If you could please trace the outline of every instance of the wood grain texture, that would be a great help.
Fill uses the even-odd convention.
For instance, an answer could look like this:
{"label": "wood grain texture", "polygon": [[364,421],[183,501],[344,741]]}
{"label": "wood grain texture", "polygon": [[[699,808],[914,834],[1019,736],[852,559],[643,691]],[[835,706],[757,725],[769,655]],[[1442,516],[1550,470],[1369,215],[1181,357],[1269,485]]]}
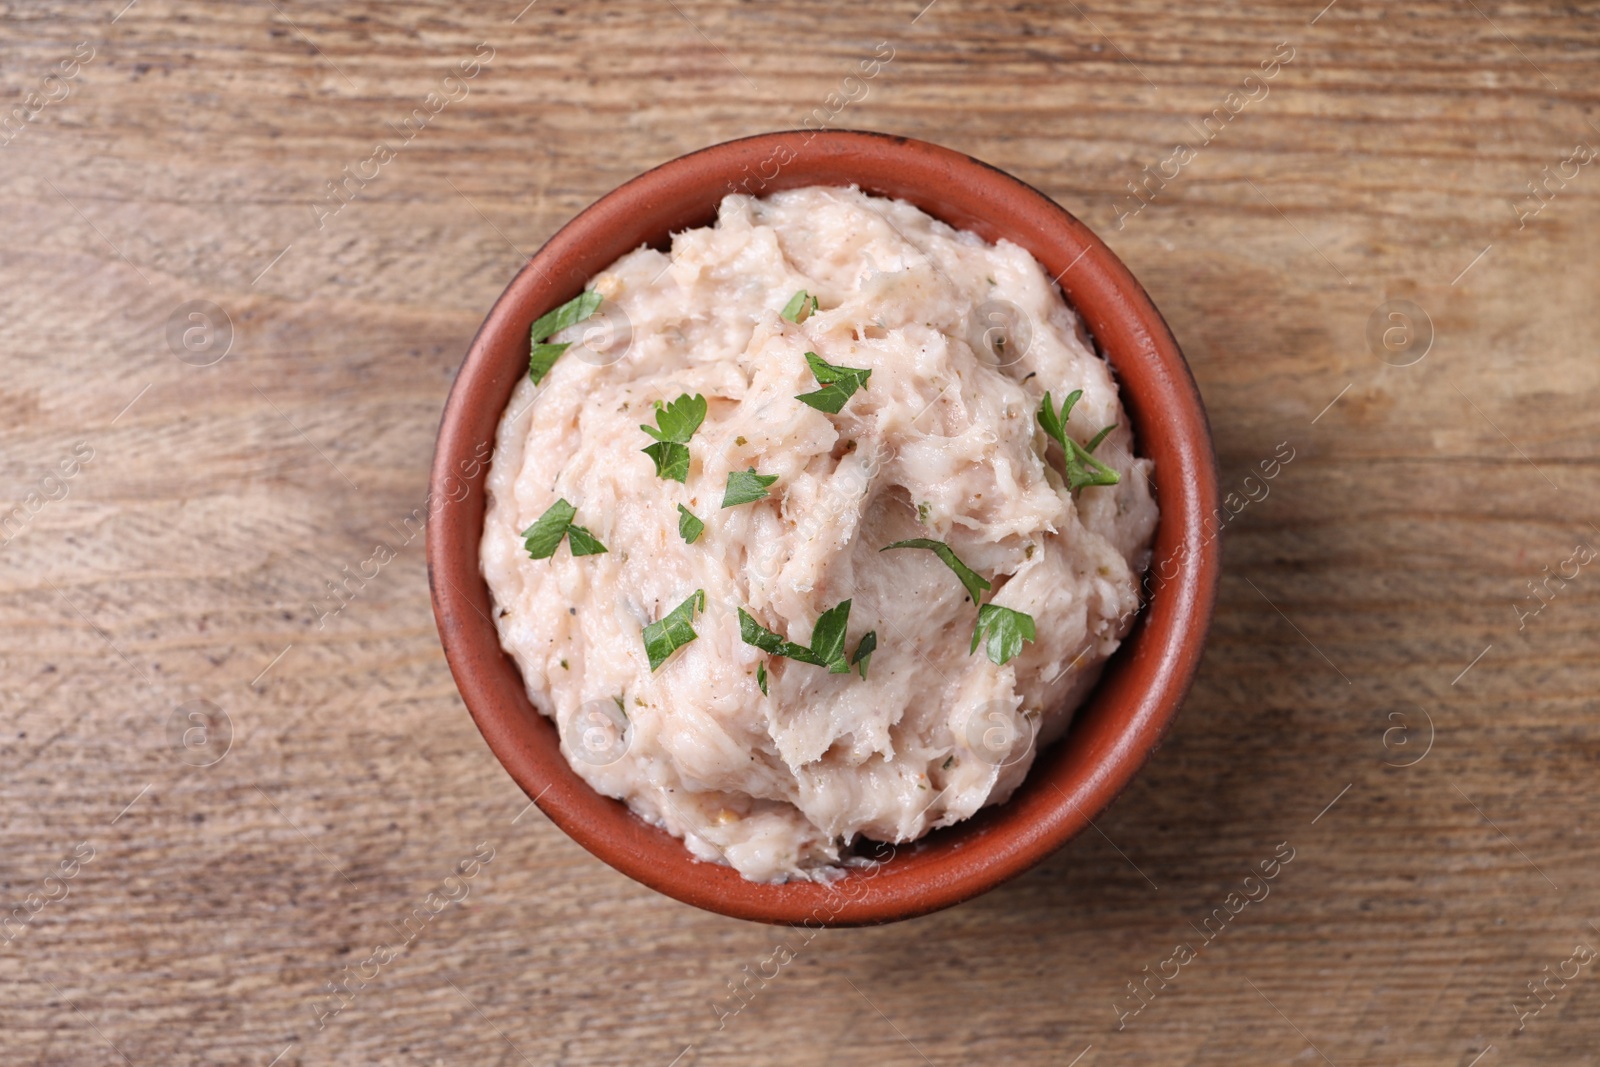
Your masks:
{"label": "wood grain texture", "polygon": [[[0,2],[0,84],[13,104],[62,91],[0,150],[0,521],[10,517],[0,552],[0,903],[29,917],[0,933],[0,1060],[32,1064],[1164,1064],[1600,1064],[1600,974],[1589,964],[1518,1028],[1528,986],[1600,939],[1597,815],[1600,565],[1589,565],[1522,626],[1513,605],[1600,529],[1598,167],[1583,166],[1523,225],[1527,185],[1600,136],[1600,5],[1495,2],[1177,3],[801,3],[674,0],[407,2]],[[411,537],[443,395],[478,321],[527,254],[581,207],[643,169],[706,143],[800,123],[884,40],[896,58],[831,124],[904,133],[967,151],[1032,182],[1097,228],[1147,286],[1189,356],[1210,408],[1227,492],[1286,441],[1296,456],[1224,532],[1227,571],[1204,670],[1165,747],[1093,831],[1020,880],[948,913],[890,927],[804,936],[705,915],[652,894],[592,859],[527,805],[480,740],[454,691],[431,620],[420,539]],[[484,42],[494,58],[325,226],[312,207]],[[164,335],[174,310],[195,299],[225,308],[235,334],[227,357],[208,367],[179,361]],[[1368,318],[1393,299],[1425,308],[1434,338],[1420,363],[1389,367],[1367,345]],[[1208,943],[1196,929],[1282,841],[1296,851],[1270,889]],[[1201,148],[1196,127],[1286,41],[1294,57]],[[422,924],[406,919],[481,842],[494,850],[464,898]],[[1129,988],[1183,942],[1198,953],[1119,1030]],[[325,589],[382,544],[396,553],[345,608],[326,618]],[[410,937],[337,1015],[316,1022],[326,985]],[[1136,215],[1117,199],[1182,143],[1195,157]],[[220,732],[184,748],[175,708],[211,700],[232,725],[225,756]],[[69,82],[44,80],[83,41],[94,51]],[[776,969],[735,1016],[729,983]],[[60,478],[80,442],[93,458]]]}

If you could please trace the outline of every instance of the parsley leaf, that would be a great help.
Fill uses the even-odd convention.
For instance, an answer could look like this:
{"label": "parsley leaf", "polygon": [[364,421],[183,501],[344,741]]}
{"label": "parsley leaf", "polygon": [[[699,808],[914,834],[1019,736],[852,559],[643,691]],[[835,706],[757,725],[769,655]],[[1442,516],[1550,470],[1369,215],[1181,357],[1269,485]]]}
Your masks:
{"label": "parsley leaf", "polygon": [[652,673],[678,649],[698,637],[691,624],[696,610],[704,611],[705,603],[705,590],[698,590],[661,619],[643,627],[642,636]]}
{"label": "parsley leaf", "polygon": [[1061,444],[1065,455],[1064,472],[1071,490],[1075,491],[1088,486],[1116,485],[1121,478],[1118,473],[1092,456],[1093,451],[1117,425],[1113,424],[1098,432],[1087,445],[1080,445],[1065,431],[1072,408],[1082,396],[1082,390],[1073,390],[1063,401],[1059,415],[1053,409],[1051,395],[1046,392],[1038,413],[1038,421],[1046,433]]}
{"label": "parsley leaf", "polygon": [[1092,453],[1110,432],[1117,428],[1117,424],[1110,424],[1098,432],[1090,441],[1087,445],[1083,446],[1086,452]]}
{"label": "parsley leaf", "polygon": [[655,404],[657,428],[641,424],[642,430],[657,440],[687,444],[704,420],[707,410],[707,403],[703,395],[697,394],[693,396],[683,394],[666,406],[659,399]]}
{"label": "parsley leaf", "polygon": [[571,523],[577,509],[562,497],[524,531],[525,547],[532,559],[546,559],[552,557],[563,540],[570,537],[569,543],[573,556],[580,556],[604,553],[608,550],[585,528]]}
{"label": "parsley leaf", "polygon": [[812,296],[805,289],[796,292],[782,311],[781,316],[784,320],[798,324],[804,322],[809,315],[819,310],[819,303],[816,297]]}
{"label": "parsley leaf", "polygon": [[980,640],[984,641],[987,655],[996,665],[1003,665],[1021,652],[1024,641],[1033,642],[1036,637],[1035,621],[1030,615],[991,603],[980,607],[969,655],[976,650]]}
{"label": "parsley leaf", "polygon": [[570,346],[571,342],[556,344],[546,343],[549,337],[592,316],[603,300],[599,291],[589,290],[542,316],[533,323],[530,329],[530,359],[529,376],[536,385],[541,383],[559,357]]}
{"label": "parsley leaf", "polygon": [[530,355],[529,377],[536,385],[541,383],[559,357],[570,346],[566,343],[557,344],[541,343],[531,344]]}
{"label": "parsley leaf", "polygon": [[533,342],[542,342],[564,329],[583,321],[592,316],[602,302],[602,295],[597,290],[587,290],[566,303],[542,316],[531,325],[530,334]]}
{"label": "parsley leaf", "polygon": [[658,399],[655,406],[657,427],[641,424],[640,429],[655,438],[655,443],[642,450],[654,460],[658,477],[685,482],[690,461],[689,442],[705,418],[707,406],[704,396],[683,394],[665,407]]}
{"label": "parsley leaf", "polygon": [[769,653],[798,659],[802,657],[789,655],[790,649],[809,655],[809,649],[789,643],[775,633],[764,628],[741,607],[738,612],[742,641]]}
{"label": "parsley leaf", "polygon": [[906,548],[926,549],[935,553],[958,577],[974,604],[981,602],[981,592],[991,589],[991,583],[983,578],[964,564],[947,544],[937,540],[921,538],[898,541],[885,547],[879,551]]}
{"label": "parsley leaf", "polygon": [[741,640],[768,653],[817,666],[827,667],[831,673],[848,673],[850,665],[844,656],[845,633],[852,601],[845,600],[820,616],[813,630],[812,646],[808,647],[787,641],[763,627],[743,609],[739,609]]}
{"label": "parsley leaf", "polygon": [[523,545],[528,551],[528,556],[534,560],[548,560],[562,544],[562,537],[566,537],[566,527],[573,525],[573,517],[579,511],[563,498],[555,502],[526,529],[522,531]]}
{"label": "parsley leaf", "polygon": [[813,630],[811,649],[813,655],[827,665],[831,673],[849,673],[849,664],[845,661],[844,650],[849,615],[851,608],[851,600],[847,599],[820,615]]}
{"label": "parsley leaf", "polygon": [[728,475],[721,507],[726,508],[760,500],[768,496],[767,488],[779,479],[777,475],[760,475],[753,467],[743,471],[730,471]]}
{"label": "parsley leaf", "polygon": [[568,529],[568,544],[573,556],[583,556],[606,553],[608,549],[585,528],[576,524],[569,524]]}
{"label": "parsley leaf", "polygon": [[764,696],[768,695],[768,678],[765,661],[758,664],[757,679],[760,689]]}
{"label": "parsley leaf", "polygon": [[659,441],[641,450],[653,459],[657,476],[664,479],[675,480],[685,484],[690,462],[690,453],[688,447],[684,444],[668,441]]}
{"label": "parsley leaf", "polygon": [[1071,392],[1065,397],[1058,415],[1047,391],[1043,400],[1037,416],[1041,426],[1049,436],[1060,442],[1065,436],[1065,425],[1073,408],[1082,395],[1082,389]]}
{"label": "parsley leaf", "polygon": [[567,533],[577,509],[562,497],[541,515],[535,522],[522,532],[525,542],[525,547],[532,559],[546,559],[552,556]]}
{"label": "parsley leaf", "polygon": [[867,678],[870,659],[877,646],[877,636],[875,631],[870,631],[863,636],[850,660],[851,664],[858,666],[860,675],[863,680]]}
{"label": "parsley leaf", "polygon": [[829,365],[814,352],[805,352],[805,358],[822,389],[797,396],[796,399],[820,411],[838,414],[858,388],[865,388],[872,370]]}
{"label": "parsley leaf", "polygon": [[704,530],[704,523],[680,503],[676,508],[680,514],[679,523],[679,532],[686,544],[693,544]]}

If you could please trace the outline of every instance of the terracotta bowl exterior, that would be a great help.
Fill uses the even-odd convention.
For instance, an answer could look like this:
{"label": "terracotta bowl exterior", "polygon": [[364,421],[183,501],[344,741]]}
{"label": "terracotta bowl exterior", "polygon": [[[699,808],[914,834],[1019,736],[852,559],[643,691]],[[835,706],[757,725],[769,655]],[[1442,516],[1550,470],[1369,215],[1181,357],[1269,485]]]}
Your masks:
{"label": "terracotta bowl exterior", "polygon": [[[791,131],[745,138],[686,155],[635,178],[593,204],[555,234],[508,285],[472,342],[443,411],[432,472],[427,547],[431,594],[443,646],[461,695],[493,753],[546,815],[592,853],[629,877],[683,902],[740,919],[811,926],[875,924],[908,918],[957,904],[1017,876],[1080,833],[1122,790],[1155,749],[1190,687],[1200,660],[1220,570],[1217,542],[1206,534],[1218,501],[1214,454],[1203,402],[1173,336],[1141,285],[1085,225],[1034,188],[978,160],[925,142],[872,133]],[[1024,783],[1007,803],[884,854],[885,863],[851,872],[835,883],[755,884],[723,866],[696,861],[679,841],[593,790],[566,764],[554,725],[530,705],[519,671],[500,647],[478,553],[485,507],[485,473],[498,422],[529,361],[529,329],[534,318],[578,294],[590,277],[642,243],[666,248],[670,234],[713,222],[718,201],[729,192],[765,193],[813,184],[858,186],[866,192],[907,200],[937,218],[993,241],[1004,237],[1028,250],[1058,282],[1116,371],[1139,453],[1154,460],[1154,487],[1160,510],[1146,608],[1062,740],[1040,752]]]}

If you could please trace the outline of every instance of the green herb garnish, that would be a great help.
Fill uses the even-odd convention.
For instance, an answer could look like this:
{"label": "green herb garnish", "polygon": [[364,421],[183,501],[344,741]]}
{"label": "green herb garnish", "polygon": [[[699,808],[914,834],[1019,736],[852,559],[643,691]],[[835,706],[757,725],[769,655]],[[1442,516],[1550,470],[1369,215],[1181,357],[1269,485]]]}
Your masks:
{"label": "green herb garnish", "polygon": [[987,655],[996,665],[1003,665],[1020,653],[1024,641],[1033,642],[1036,637],[1035,621],[1030,615],[990,603],[980,607],[969,655],[977,649],[980,640],[984,641]]}
{"label": "green herb garnish", "polygon": [[881,551],[905,548],[925,549],[934,552],[958,577],[974,604],[980,603],[982,592],[988,590],[992,587],[990,583],[964,564],[947,544],[933,539],[919,538],[899,541],[884,547]]}
{"label": "green herb garnish", "polygon": [[583,556],[606,553],[608,549],[585,528],[572,523],[568,528],[568,544],[573,556]]}
{"label": "green herb garnish", "polygon": [[690,462],[689,442],[705,418],[708,404],[703,396],[683,394],[666,406],[659,399],[655,404],[656,427],[641,424],[640,429],[655,439],[655,443],[641,450],[654,460],[657,477],[685,482]]}
{"label": "green herb garnish", "polygon": [[846,661],[844,651],[851,601],[847,599],[822,614],[818,619],[812,633],[811,652],[821,663],[826,665],[831,673],[849,673],[849,665]]}
{"label": "green herb garnish", "polygon": [[769,653],[810,662],[810,650],[803,646],[791,644],[772,631],[765,629],[741,608],[738,612],[742,641]]}
{"label": "green herb garnish", "polygon": [[775,633],[766,629],[741,608],[739,614],[741,638],[744,642],[771,654],[814,665],[828,668],[831,673],[848,673],[851,663],[845,658],[844,647],[851,601],[845,600],[822,614],[813,628],[812,643],[809,647],[785,640]]}
{"label": "green herb garnish", "polygon": [[801,323],[813,313],[820,309],[818,299],[802,289],[794,294],[781,313],[781,317],[786,320],[797,324]]}
{"label": "green herb garnish", "polygon": [[1088,486],[1100,486],[1117,484],[1121,478],[1118,473],[1092,456],[1092,452],[1117,425],[1113,424],[1100,430],[1087,445],[1080,445],[1065,432],[1071,410],[1082,395],[1082,390],[1073,390],[1063,401],[1059,415],[1053,410],[1050,393],[1045,393],[1038,415],[1038,421],[1047,433],[1061,444],[1065,455],[1065,474],[1070,488],[1075,491]]}
{"label": "green herb garnish", "polygon": [[570,346],[571,342],[555,344],[546,343],[549,337],[592,316],[603,300],[599,291],[588,290],[572,300],[545,314],[535,321],[530,329],[530,357],[529,376],[536,385],[541,383],[559,357]]}
{"label": "green herb garnish", "polygon": [[824,387],[817,391],[799,395],[796,399],[820,411],[837,415],[858,388],[865,388],[872,372],[868,369],[832,366],[812,352],[805,352],[805,358],[816,379]]}
{"label": "green herb garnish", "polygon": [[743,471],[730,471],[728,475],[721,507],[726,508],[760,500],[768,496],[767,488],[779,479],[777,475],[760,475],[753,467]]}
{"label": "green herb garnish", "polygon": [[577,509],[562,497],[541,515],[535,522],[522,532],[525,542],[525,547],[532,559],[544,559],[552,556],[566,535]]}
{"label": "green herb garnish", "polygon": [[704,530],[704,523],[680,503],[677,508],[680,515],[679,522],[679,532],[686,544],[693,544]]}
{"label": "green herb garnish", "polygon": [[861,638],[851,660],[851,664],[858,667],[860,675],[863,680],[867,679],[869,666],[871,657],[877,646],[877,637],[875,631],[870,631]]}
{"label": "green herb garnish", "polygon": [[704,611],[705,595],[704,590],[698,590],[661,619],[643,627],[642,636],[652,673],[679,648],[696,639],[697,635],[691,625],[696,610]]}
{"label": "green herb garnish", "polygon": [[524,531],[525,547],[532,559],[546,559],[552,557],[563,539],[567,539],[573,556],[581,556],[607,553],[606,547],[585,528],[572,522],[577,509],[562,497]]}
{"label": "green herb garnish", "polygon": [[764,696],[768,695],[768,676],[765,662],[758,663],[757,676],[758,685]]}

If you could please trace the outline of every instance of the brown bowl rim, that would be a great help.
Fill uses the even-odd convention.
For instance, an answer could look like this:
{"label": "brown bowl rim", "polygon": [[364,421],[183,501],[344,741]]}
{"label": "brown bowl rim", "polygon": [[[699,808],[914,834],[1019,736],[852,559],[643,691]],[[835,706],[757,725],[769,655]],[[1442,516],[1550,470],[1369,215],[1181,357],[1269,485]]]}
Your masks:
{"label": "brown bowl rim", "polygon": [[[927,142],[873,132],[791,130],[731,140],[666,162],[605,195],[562,227],[513,278],[474,337],[443,409],[431,475],[426,544],[431,595],[443,649],[463,700],[491,750],[525,793],[573,839],[620,872],[677,900],[731,917],[774,923],[836,926],[877,924],[921,915],[965,901],[1029,869],[1086,828],[1120,793],[1155,750],[1193,682],[1213,611],[1221,559],[1206,526],[1218,508],[1217,475],[1209,424],[1197,386],[1170,330],[1138,280],[1088,227],[1040,191],[989,164]],[[831,885],[800,881],[774,885],[747,882],[729,867],[694,860],[681,841],[633,816],[623,803],[597,794],[562,757],[555,727],[531,705],[516,666],[500,647],[479,562],[487,464],[482,458],[528,357],[528,328],[536,316],[577,294],[589,278],[629,250],[712,220],[716,203],[740,181],[754,195],[802,185],[848,185],[908,200],[953,226],[1020,244],[1054,275],[1116,372],[1141,455],[1156,459],[1154,485],[1161,510],[1151,568],[1178,560],[1176,574],[1164,579],[1062,740],[1040,752],[1024,783],[1007,803],[897,849],[884,864],[853,870]]]}

